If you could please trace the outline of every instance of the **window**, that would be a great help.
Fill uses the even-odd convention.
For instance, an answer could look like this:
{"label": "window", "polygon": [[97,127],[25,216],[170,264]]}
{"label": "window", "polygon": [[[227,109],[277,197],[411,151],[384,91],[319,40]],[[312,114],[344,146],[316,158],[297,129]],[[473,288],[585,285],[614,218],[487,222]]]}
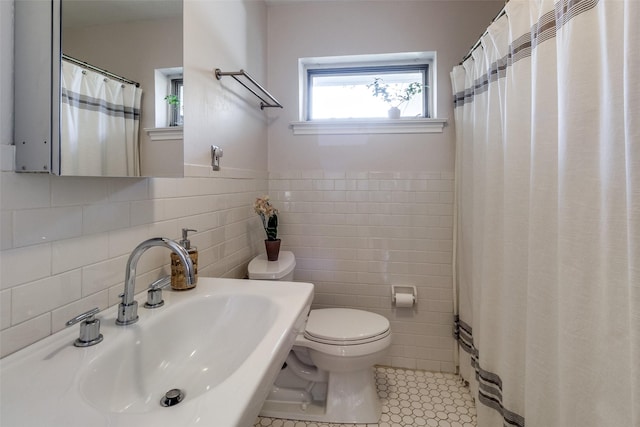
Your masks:
{"label": "window", "polygon": [[173,68],[154,69],[154,76],[155,114],[155,128],[183,126],[184,118],[184,102],[183,67],[171,67]]}
{"label": "window", "polygon": [[428,117],[429,63],[418,65],[328,68],[307,70],[308,93],[307,102],[307,120],[367,118],[382,118],[389,117],[389,109],[394,107],[399,109],[401,117]]}
{"label": "window", "polygon": [[391,90],[403,89],[412,83],[419,83],[421,91],[408,102],[401,103],[402,117],[434,117],[433,102],[436,52],[412,52],[406,53],[343,56],[331,57],[303,58],[299,60],[299,71],[301,96],[300,120],[308,121],[330,119],[387,118],[390,105],[381,98],[375,96],[372,85],[376,79],[381,79],[380,83],[388,85]]}
{"label": "window", "polygon": [[182,77],[178,78],[171,79],[171,95],[175,96],[178,101],[178,104],[173,106],[170,110],[170,126],[182,126],[184,122],[184,104],[183,81]]}
{"label": "window", "polygon": [[[294,134],[348,134],[371,133],[441,133],[447,120],[437,118],[436,105],[436,52],[410,52],[404,53],[305,58],[299,59],[299,121],[290,124]],[[392,120],[389,110],[394,103],[385,102],[382,96],[374,96],[376,78],[380,87],[385,86],[392,91],[398,90],[402,91],[412,85],[420,87],[420,91],[413,90],[411,100],[406,102],[395,101],[395,105],[400,104],[400,120]]]}

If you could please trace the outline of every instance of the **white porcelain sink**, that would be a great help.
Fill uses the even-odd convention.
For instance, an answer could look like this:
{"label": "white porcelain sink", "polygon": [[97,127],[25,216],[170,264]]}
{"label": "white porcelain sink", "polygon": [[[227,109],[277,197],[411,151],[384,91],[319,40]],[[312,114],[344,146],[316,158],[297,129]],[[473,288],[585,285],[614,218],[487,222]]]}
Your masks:
{"label": "white porcelain sink", "polygon": [[[74,348],[73,343],[78,334],[78,326],[73,326],[1,360],[0,365],[0,423],[1,427],[146,426],[185,426],[247,427],[252,425],[275,378],[304,321],[313,296],[313,286],[309,283],[200,278],[196,288],[189,291],[164,291],[165,306],[151,310],[142,308],[146,295],[138,295],[140,320],[135,325],[115,326],[115,307],[97,315],[102,325],[103,343],[87,348]],[[164,407],[159,403],[166,392],[176,388],[184,390],[184,400],[175,406]]]}

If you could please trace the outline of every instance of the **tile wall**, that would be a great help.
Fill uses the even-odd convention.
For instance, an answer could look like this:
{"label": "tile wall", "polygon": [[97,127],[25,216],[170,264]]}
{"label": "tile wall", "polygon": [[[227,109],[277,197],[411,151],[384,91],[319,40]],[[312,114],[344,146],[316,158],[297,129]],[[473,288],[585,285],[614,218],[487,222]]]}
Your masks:
{"label": "tile wall", "polygon": [[[310,171],[261,172],[234,170],[213,177],[207,168],[194,168],[182,179],[112,179],[70,178],[8,172],[1,173],[0,350],[2,357],[61,329],[67,319],[96,306],[102,309],[118,303],[117,296],[122,290],[127,256],[140,241],[157,235],[178,239],[182,227],[196,228],[191,242],[200,249],[200,274],[208,276],[245,277],[247,262],[262,249],[263,231],[251,205],[256,196],[268,193],[281,212],[279,235],[283,240],[283,250],[292,250],[297,258],[296,279],[316,284],[315,307],[354,307],[378,312],[391,320],[394,342],[385,364],[396,367],[451,372],[453,368],[451,269],[453,180],[450,172],[344,172]],[[168,272],[168,251],[153,247],[140,260],[137,292],[150,282]],[[391,304],[391,284],[418,286],[418,302],[414,309],[395,309]]]}
{"label": "tile wall", "polygon": [[[397,367],[453,372],[452,303],[451,280],[453,197],[453,175],[447,172],[357,172],[289,171],[285,172],[270,172],[269,186],[271,199],[281,211],[279,236],[283,239],[283,249],[293,251],[297,257],[296,280],[309,281],[316,285],[314,307],[349,307],[365,309],[380,313],[390,319],[393,333],[393,344],[386,364]],[[418,290],[418,302],[414,309],[395,309],[391,303],[391,284],[398,285],[415,285]]]}
{"label": "tile wall", "polygon": [[[204,276],[245,277],[247,263],[257,252],[262,239],[260,223],[251,206],[255,197],[267,191],[267,176],[265,172],[234,170],[213,174],[208,167],[190,167],[184,179],[69,178],[37,174],[17,174],[9,171],[0,173],[0,243],[0,356],[4,356],[62,329],[65,321],[97,305],[101,310],[118,303],[117,295],[122,292],[126,262],[132,249],[146,238],[162,236],[179,240],[182,227],[197,229],[190,241],[199,248],[199,273]],[[168,273],[169,252],[163,248],[151,248],[140,260],[138,268],[137,292],[142,291],[151,281]]]}

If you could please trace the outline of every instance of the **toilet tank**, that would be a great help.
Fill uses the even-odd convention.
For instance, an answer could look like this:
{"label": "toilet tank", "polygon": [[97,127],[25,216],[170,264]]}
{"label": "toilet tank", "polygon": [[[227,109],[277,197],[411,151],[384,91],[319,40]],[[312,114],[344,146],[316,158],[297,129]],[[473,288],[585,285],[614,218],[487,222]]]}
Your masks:
{"label": "toilet tank", "polygon": [[248,275],[250,279],[267,280],[293,281],[294,269],[296,264],[294,254],[289,251],[280,251],[279,256],[277,261],[268,261],[266,254],[259,255],[252,259],[248,266]]}

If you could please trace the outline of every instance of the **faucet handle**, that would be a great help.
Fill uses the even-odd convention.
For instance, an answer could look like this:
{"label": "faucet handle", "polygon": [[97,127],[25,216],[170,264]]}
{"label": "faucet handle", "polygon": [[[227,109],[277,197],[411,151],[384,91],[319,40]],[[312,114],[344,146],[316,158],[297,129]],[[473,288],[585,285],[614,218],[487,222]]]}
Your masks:
{"label": "faucet handle", "polygon": [[89,321],[94,320],[93,317],[96,314],[100,311],[98,307],[96,307],[75,317],[66,322],[66,326],[71,326],[77,323],[86,319],[91,320]]}
{"label": "faucet handle", "polygon": [[171,282],[171,276],[167,275],[155,281],[149,285],[149,290],[160,290],[168,286]]}
{"label": "faucet handle", "polygon": [[66,322],[66,326],[70,326],[82,321],[80,328],[80,336],[74,341],[74,346],[79,347],[88,347],[99,343],[103,340],[103,336],[100,332],[100,320],[94,317],[100,310],[96,307],[73,318]]}
{"label": "faucet handle", "polygon": [[164,301],[162,297],[162,289],[168,286],[171,282],[170,276],[166,276],[157,280],[150,285],[147,294],[147,301],[144,305],[144,307],[149,309],[158,308],[164,305]]}

